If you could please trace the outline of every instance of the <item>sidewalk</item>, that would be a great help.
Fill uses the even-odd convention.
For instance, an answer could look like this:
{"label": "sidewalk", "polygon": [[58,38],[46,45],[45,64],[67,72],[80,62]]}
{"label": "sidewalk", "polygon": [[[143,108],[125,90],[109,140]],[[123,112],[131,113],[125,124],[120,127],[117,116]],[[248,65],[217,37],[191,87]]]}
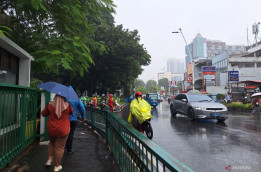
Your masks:
{"label": "sidewalk", "polygon": [[[68,156],[65,151],[62,161],[62,165],[63,167],[62,172],[111,172],[111,171],[115,172],[119,171],[118,166],[114,163],[114,159],[103,139],[99,138],[92,130],[88,128],[86,124],[78,122],[74,137],[73,148],[74,154]],[[45,169],[45,163],[47,160],[47,148],[48,148],[47,144],[40,146],[37,142],[37,144],[32,145],[31,149],[29,149],[23,153],[22,157],[18,160],[10,167],[8,169],[4,169],[3,171],[14,172],[53,172],[53,166],[49,169]]]}

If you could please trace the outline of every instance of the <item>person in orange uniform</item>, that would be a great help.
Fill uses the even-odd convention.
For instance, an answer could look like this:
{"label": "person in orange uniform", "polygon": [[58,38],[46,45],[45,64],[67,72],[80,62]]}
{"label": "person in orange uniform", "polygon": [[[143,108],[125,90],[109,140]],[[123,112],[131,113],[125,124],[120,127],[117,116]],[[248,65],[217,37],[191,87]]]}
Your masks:
{"label": "person in orange uniform", "polygon": [[93,98],[93,102],[94,108],[97,108],[97,99],[95,95]]}
{"label": "person in orange uniform", "polygon": [[110,94],[109,95],[108,105],[110,106],[110,111],[113,112],[113,106],[114,102],[112,98],[113,96],[114,95]]}
{"label": "person in orange uniform", "polygon": [[54,96],[54,100],[48,103],[45,108],[41,113],[43,117],[49,117],[47,123],[47,128],[48,136],[50,141],[48,147],[48,160],[45,165],[47,166],[45,167],[50,167],[53,161],[54,167],[54,171],[59,171],[62,169],[61,162],[64,153],[64,149],[68,135],[70,131],[69,113],[70,114],[72,114],[74,110],[73,109],[69,102],[66,101],[65,98],[58,95]]}

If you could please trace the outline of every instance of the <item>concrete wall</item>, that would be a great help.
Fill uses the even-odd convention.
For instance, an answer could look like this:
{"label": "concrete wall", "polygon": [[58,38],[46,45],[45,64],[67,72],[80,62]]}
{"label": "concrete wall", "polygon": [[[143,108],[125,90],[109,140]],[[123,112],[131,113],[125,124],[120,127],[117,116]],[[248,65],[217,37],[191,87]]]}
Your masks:
{"label": "concrete wall", "polygon": [[[258,68],[256,63],[259,62],[261,62],[261,57],[232,57],[234,58],[229,58],[228,71],[239,71],[239,81],[252,80],[261,80],[261,68]],[[245,68],[239,68],[241,67],[237,66],[238,65],[232,66],[233,62],[253,63],[254,63],[254,67],[249,68],[243,67]]]}
{"label": "concrete wall", "polygon": [[30,80],[31,64],[31,59],[19,59],[19,70],[18,85],[24,86],[28,86],[29,88],[30,84]]}

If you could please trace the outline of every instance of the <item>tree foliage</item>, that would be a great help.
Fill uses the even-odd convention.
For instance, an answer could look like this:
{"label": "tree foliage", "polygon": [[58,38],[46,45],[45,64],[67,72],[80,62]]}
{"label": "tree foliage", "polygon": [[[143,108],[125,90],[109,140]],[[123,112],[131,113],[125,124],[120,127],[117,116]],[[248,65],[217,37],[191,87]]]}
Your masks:
{"label": "tree foliage", "polygon": [[81,92],[87,90],[90,95],[96,92],[101,93],[113,92],[124,87],[125,95],[130,95],[135,79],[143,72],[141,67],[150,64],[150,56],[142,44],[140,44],[140,37],[137,30],[130,31],[127,29],[123,29],[122,25],[115,26],[112,14],[115,6],[111,0],[75,0],[71,1],[67,0],[16,0],[10,1],[6,0],[2,0],[2,9],[1,14],[7,18],[6,23],[13,31],[11,36],[15,42],[31,54],[35,59],[32,64],[32,71],[33,77],[45,81],[55,81],[72,86]]}
{"label": "tree foliage", "polygon": [[135,88],[138,88],[140,86],[145,87],[145,84],[143,80],[139,79],[135,79],[134,84]]}
{"label": "tree foliage", "polygon": [[163,78],[159,80],[158,83],[159,87],[164,87],[164,89],[168,89],[169,87],[169,82],[167,78]]}
{"label": "tree foliage", "polygon": [[145,87],[146,87],[147,92],[150,93],[156,93],[158,89],[158,87],[156,81],[152,80],[148,80]]}
{"label": "tree foliage", "polygon": [[1,14],[8,16],[8,26],[14,31],[11,37],[15,38],[14,41],[28,52],[33,55],[35,59],[32,66],[32,70],[33,74],[53,73],[55,74],[59,73],[61,69],[69,70],[75,74],[83,75],[84,71],[88,71],[90,65],[94,64],[91,51],[98,51],[101,53],[105,51],[105,45],[101,42],[94,40],[94,20],[99,21],[104,10],[111,12],[114,12],[114,6],[111,0],[87,0],[76,0],[72,1],[64,0],[15,0],[11,1],[7,0],[2,0],[2,9]]}
{"label": "tree foliage", "polygon": [[148,93],[147,92],[146,88],[142,86],[138,86],[136,89],[136,92],[140,92],[144,95]]}
{"label": "tree foliage", "polygon": [[[132,89],[134,81],[142,71],[141,65],[148,65],[150,62],[150,56],[145,49],[139,42],[140,38],[137,30],[131,31],[123,29],[122,25],[114,26],[114,21],[111,15],[106,12],[103,17],[109,19],[106,23],[96,24],[95,38],[94,39],[98,41],[102,41],[106,46],[106,53],[102,54],[98,52],[93,52],[93,58],[95,65],[90,66],[89,71],[84,73],[83,77],[71,78],[73,79],[69,81],[77,86],[78,86],[81,91],[88,90],[90,95],[96,92],[99,94],[110,92],[114,92],[119,89],[124,88],[124,93],[127,97],[132,93]],[[65,73],[64,80],[68,80],[68,73]]]}

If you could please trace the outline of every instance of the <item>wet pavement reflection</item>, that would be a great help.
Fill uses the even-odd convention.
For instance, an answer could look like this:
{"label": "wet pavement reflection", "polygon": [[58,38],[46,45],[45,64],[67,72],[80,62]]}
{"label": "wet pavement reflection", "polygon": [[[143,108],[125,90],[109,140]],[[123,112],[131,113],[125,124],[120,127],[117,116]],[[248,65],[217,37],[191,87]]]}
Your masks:
{"label": "wet pavement reflection", "polygon": [[154,137],[152,140],[175,157],[195,171],[229,171],[224,168],[231,165],[232,169],[239,168],[246,168],[251,171],[260,171],[261,167],[261,138],[260,129],[261,121],[259,116],[251,120],[248,113],[229,112],[229,117],[225,122],[219,123],[215,120],[210,119],[208,120],[201,119],[203,120],[190,121],[186,116],[178,114],[175,116],[171,116],[169,109],[169,104],[164,100],[157,108],[152,110],[153,119],[151,123],[154,131]]}

